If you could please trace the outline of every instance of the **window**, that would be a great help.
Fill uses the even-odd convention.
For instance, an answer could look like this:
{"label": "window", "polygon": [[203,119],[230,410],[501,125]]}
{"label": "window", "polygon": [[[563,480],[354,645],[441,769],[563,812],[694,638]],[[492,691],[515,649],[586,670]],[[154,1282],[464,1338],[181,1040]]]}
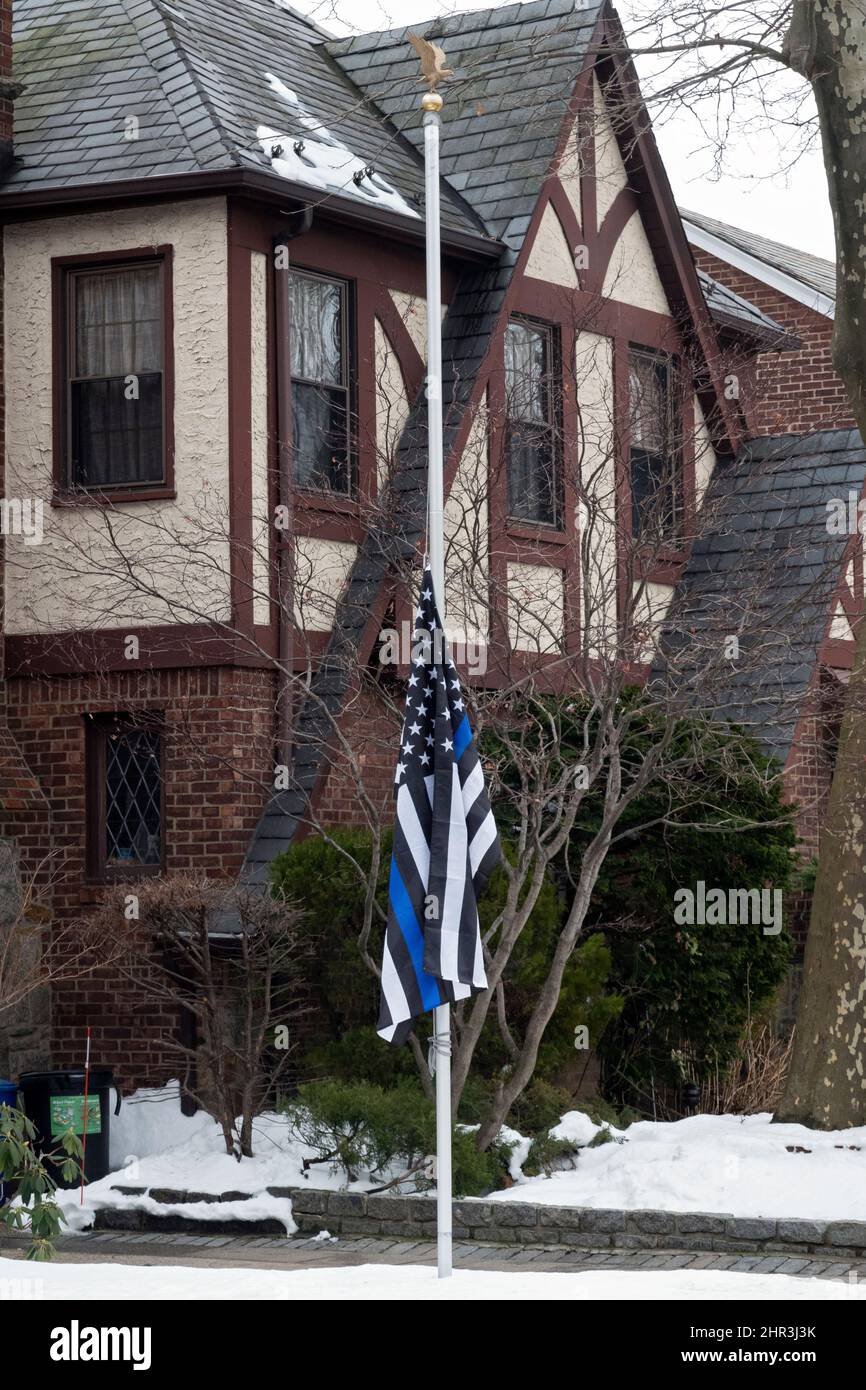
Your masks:
{"label": "window", "polygon": [[308,273],[292,272],[289,277],[290,355],[292,386],[292,432],[295,479],[300,487],[348,494],[351,489],[350,405],[350,373],[348,346],[348,286],[343,282]]}
{"label": "window", "polygon": [[167,270],[164,257],[142,260],[65,266],[63,272],[64,331],[63,336],[65,389],[63,407],[64,466],[63,481],[70,490],[115,491],[137,490],[167,483],[166,415],[167,321]]}
{"label": "window", "polygon": [[506,442],[509,515],[514,519],[556,525],[558,513],[557,453],[556,444],[556,394],[553,388],[555,365],[553,334],[551,327],[516,319],[508,325],[505,340]]}
{"label": "window", "polygon": [[160,722],[153,716],[136,720],[129,715],[92,719],[88,725],[88,854],[91,876],[101,880],[117,877],[160,872],[163,862],[163,741]]}
{"label": "window", "polygon": [[674,366],[670,358],[652,352],[632,350],[629,357],[630,474],[632,507],[632,532],[635,537],[643,533],[649,539],[661,537],[674,541],[682,516],[682,478],[677,426],[678,414]]}

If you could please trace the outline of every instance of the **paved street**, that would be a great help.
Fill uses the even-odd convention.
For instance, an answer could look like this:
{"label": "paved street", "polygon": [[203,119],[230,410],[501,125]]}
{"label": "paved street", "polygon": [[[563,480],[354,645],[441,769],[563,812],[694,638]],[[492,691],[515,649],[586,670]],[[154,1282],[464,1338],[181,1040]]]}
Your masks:
{"label": "paved street", "polygon": [[[401,1240],[343,1237],[338,1240],[268,1237],[106,1232],[66,1235],[59,1238],[57,1260],[68,1262],[103,1261],[145,1265],[197,1265],[223,1267],[293,1269],[380,1263],[426,1264],[435,1262],[435,1245]],[[785,1254],[745,1255],[693,1251],[625,1250],[582,1251],[555,1247],[511,1247],[454,1242],[454,1260],[456,1267],[507,1270],[526,1268],[541,1271],[705,1269],[755,1273],[777,1273],[850,1282],[866,1279],[866,1261],[835,1260],[829,1257],[794,1257]],[[0,1256],[23,1258],[28,1244],[21,1237],[0,1237]]]}

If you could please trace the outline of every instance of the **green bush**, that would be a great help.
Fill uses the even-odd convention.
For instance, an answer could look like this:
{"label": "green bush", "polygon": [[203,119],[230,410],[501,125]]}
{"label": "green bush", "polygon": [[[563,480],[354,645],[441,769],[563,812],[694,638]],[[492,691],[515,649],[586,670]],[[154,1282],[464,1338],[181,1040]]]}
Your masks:
{"label": "green bush", "polygon": [[387,1047],[374,1029],[372,1025],[365,1028],[352,1028],[340,1037],[330,1039],[312,1046],[304,1054],[302,1069],[307,1076],[328,1077],[347,1082],[362,1081],[386,1088],[395,1084],[401,1079],[417,1077],[417,1070],[412,1053],[407,1047]]}
{"label": "green bush", "polygon": [[542,1078],[536,1076],[513,1106],[508,1118],[508,1124],[525,1136],[539,1136],[557,1125],[562,1116],[574,1107],[570,1093],[563,1088],[555,1086]]}
{"label": "green bush", "polygon": [[60,1136],[56,1150],[42,1156],[36,1149],[36,1132],[32,1123],[21,1110],[0,1104],[0,1182],[14,1186],[19,1203],[7,1204],[0,1209],[0,1222],[10,1229],[22,1230],[29,1227],[31,1238],[27,1258],[38,1261],[50,1260],[55,1252],[54,1241],[65,1219],[56,1200],[56,1185],[45,1167],[46,1159],[59,1167],[64,1180],[71,1182],[81,1174],[80,1161],[83,1157],[82,1143],[72,1131]]}
{"label": "green bush", "polygon": [[[549,1176],[559,1168],[573,1165],[581,1147],[570,1140],[554,1138],[548,1133],[538,1134],[533,1140],[521,1170],[527,1178],[543,1174]],[[564,1164],[559,1160],[571,1160]]]}
{"label": "green bush", "polygon": [[[403,1081],[388,1090],[369,1084],[328,1080],[300,1086],[297,1098],[286,1107],[293,1136],[314,1151],[314,1159],[304,1160],[308,1169],[321,1162],[344,1167],[351,1182],[368,1173],[373,1186],[385,1180],[385,1172],[395,1164],[405,1172],[436,1151],[435,1107],[423,1095],[419,1085]],[[478,1154],[472,1133],[459,1125],[453,1131],[453,1187],[456,1196],[478,1195],[499,1186],[508,1167],[510,1146],[499,1143],[483,1154]],[[419,1175],[414,1184],[418,1189],[430,1185],[430,1181]]]}
{"label": "green bush", "polygon": [[[362,962],[357,943],[363,922],[364,886],[346,855],[351,855],[368,875],[373,857],[369,832],[339,829],[327,832],[334,843],[313,836],[291,847],[274,862],[273,888],[304,907],[304,928],[316,943],[308,984],[324,1032],[307,1049],[298,1066],[303,1076],[368,1082],[386,1088],[417,1073],[410,1050],[383,1046],[372,1025],[378,1010],[378,984]],[[579,945],[566,969],[559,1005],[549,1026],[539,1056],[537,1076],[553,1081],[574,1056],[574,1027],[586,1025],[593,1045],[623,1003],[605,990],[611,958],[602,936],[595,936]],[[564,905],[552,877],[543,885],[536,906],[515,948],[505,976],[509,1026],[519,1040],[549,966],[563,918]],[[459,1118],[466,1123],[480,1123],[491,1081],[508,1061],[494,1017],[487,1019],[473,1062],[473,1078],[460,1103]],[[483,931],[490,927],[504,902],[507,885],[504,872],[495,872],[478,907]],[[391,838],[385,839],[377,886],[377,901],[386,910]],[[371,933],[370,952],[375,960],[381,955],[383,930],[378,924]]]}
{"label": "green bush", "polygon": [[[608,990],[611,955],[602,935],[592,934],[578,945],[565,968],[558,1005],[542,1039],[534,1076],[554,1084],[575,1058],[575,1030],[579,1025],[587,1027],[590,1047],[595,1047],[611,1020],[617,1017],[624,1004],[617,992]],[[551,872],[545,880],[527,924],[516,943],[504,975],[508,1025],[519,1046],[548,972],[565,918],[566,903]],[[473,1061],[483,1075],[494,1076],[510,1061],[497,1026],[495,1010],[490,1010]],[[498,869],[491,877],[478,909],[483,931],[489,929],[504,904],[507,888],[506,874]]]}
{"label": "green bush", "polygon": [[[769,1000],[787,971],[792,946],[785,930],[777,937],[764,936],[761,927],[678,927],[673,922],[674,892],[702,878],[711,887],[792,887],[797,868],[792,806],[783,804],[780,769],[765,758],[756,742],[736,730],[713,727],[699,716],[680,718],[661,758],[668,775],[651,782],[618,822],[614,842],[601,868],[584,929],[585,938],[601,943],[607,994],[623,1002],[595,1038],[603,1066],[605,1092],[614,1104],[651,1108],[653,1096],[670,1096],[678,1089],[683,1055],[698,1080],[732,1058],[749,1016]],[[525,755],[542,759],[553,777],[582,761],[588,704],[579,696],[543,700],[548,718],[528,717]],[[633,718],[622,765],[637,766],[670,731],[663,714],[634,690],[623,692],[623,702],[633,707]],[[600,824],[604,787],[599,785],[585,796],[566,852],[554,868],[554,877],[567,891],[579,868],[580,858]],[[496,809],[499,826],[515,828],[521,781],[504,745],[488,736],[483,749],[497,764],[505,796]],[[564,1056],[563,1022],[580,1021],[561,1002],[542,1047]],[[536,1074],[554,1079],[555,1071],[543,1059]]]}
{"label": "green bush", "polygon": [[[338,1040],[356,1030],[369,1029],[378,1016],[379,998],[378,982],[365,966],[358,950],[358,937],[363,925],[365,886],[352,860],[357,861],[365,880],[370,876],[372,860],[371,834],[361,830],[337,829],[327,832],[333,842],[311,835],[276,858],[271,875],[274,890],[300,905],[304,911],[303,928],[316,945],[307,980],[314,1001],[326,1024],[326,1033],[319,1042]],[[386,906],[391,846],[390,836],[384,837],[376,895],[380,904]],[[370,950],[373,959],[380,960],[384,930],[374,922]],[[382,1047],[382,1053],[399,1051]]]}
{"label": "green bush", "polygon": [[[734,1057],[747,1020],[770,1001],[789,968],[793,946],[785,927],[778,936],[763,935],[762,925],[679,925],[674,922],[674,893],[703,879],[708,888],[767,887],[789,891],[797,881],[796,836],[778,777],[753,742],[730,739],[727,769],[721,739],[710,739],[696,759],[682,797],[683,807],[672,815],[664,787],[649,792],[635,802],[621,828],[626,832],[604,863],[591,908],[593,925],[608,924],[606,939],[611,955],[611,983],[627,1002],[600,1041],[606,1095],[617,1105],[628,1103],[649,1111],[654,1094],[674,1107],[683,1076],[681,1058],[686,1057],[695,1081],[705,1080]],[[707,829],[685,823],[697,814]]]}

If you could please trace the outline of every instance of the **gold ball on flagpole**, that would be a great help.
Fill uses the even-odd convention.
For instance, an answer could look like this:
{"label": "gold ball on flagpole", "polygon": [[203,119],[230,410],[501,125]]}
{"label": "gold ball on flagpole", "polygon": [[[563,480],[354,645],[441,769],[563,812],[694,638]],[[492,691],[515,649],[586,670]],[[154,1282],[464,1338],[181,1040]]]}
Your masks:
{"label": "gold ball on flagpole", "polygon": [[437,92],[430,90],[422,95],[421,102],[422,109],[426,112],[437,113],[441,111],[444,105],[443,97]]}

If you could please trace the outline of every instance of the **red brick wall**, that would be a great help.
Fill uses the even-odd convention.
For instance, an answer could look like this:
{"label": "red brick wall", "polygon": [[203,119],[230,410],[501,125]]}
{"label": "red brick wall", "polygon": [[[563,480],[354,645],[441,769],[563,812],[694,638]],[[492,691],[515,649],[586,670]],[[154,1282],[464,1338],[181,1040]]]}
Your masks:
{"label": "red brick wall", "polygon": [[756,435],[803,433],[819,429],[849,427],[855,425],[843,387],[833,368],[831,356],[832,321],[736,268],[693,246],[697,265],[720,282],[752,303],[801,340],[804,345],[798,351],[760,354],[755,374],[746,372],[744,403],[750,433]]}
{"label": "red brick wall", "polygon": [[[53,853],[55,919],[62,922],[83,914],[99,898],[100,886],[86,881],[85,732],[88,715],[151,709],[165,712],[165,816],[166,862],[169,871],[196,870],[226,876],[237,873],[262,806],[271,767],[273,703],[272,677],[268,673],[222,668],[183,671],[121,673],[103,676],[9,681],[9,724],[46,794],[52,818],[40,817],[20,836],[30,855]],[[61,1066],[78,1059],[86,1025],[94,1027],[94,1061],[112,1067],[127,1085],[160,1084],[178,1073],[178,1058],[166,1044],[177,1035],[177,1013],[121,986],[109,971],[97,973],[54,987],[51,1046],[54,1063]]]}
{"label": "red brick wall", "polygon": [[[392,714],[385,699],[368,686],[350,696],[339,726],[351,747],[364,790],[376,809],[388,816],[393,808],[395,758],[400,728],[400,717]],[[316,819],[323,826],[364,826],[367,822],[358,793],[356,776],[338,747],[333,752],[331,769],[315,810]],[[396,692],[398,706],[402,705],[404,693]]]}

